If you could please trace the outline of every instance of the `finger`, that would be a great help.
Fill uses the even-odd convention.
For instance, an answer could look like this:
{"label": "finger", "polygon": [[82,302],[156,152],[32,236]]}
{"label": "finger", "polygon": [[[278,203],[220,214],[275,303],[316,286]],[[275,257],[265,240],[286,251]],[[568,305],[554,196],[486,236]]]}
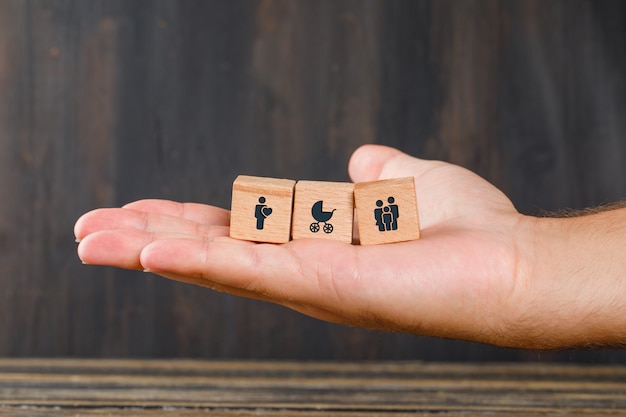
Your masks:
{"label": "finger", "polygon": [[[317,276],[354,276],[353,246],[342,242],[327,241],[323,244],[314,239],[293,241],[286,245],[251,244],[228,238],[218,238],[212,241],[199,241],[187,239],[178,239],[157,241],[145,247],[141,254],[141,264],[155,273],[170,272],[182,275],[199,276],[218,284],[241,289],[274,299],[294,302],[320,304],[320,296],[324,303],[337,304],[332,295],[332,286],[328,280],[320,281]],[[334,270],[328,270],[327,265],[333,265]]]}
{"label": "finger", "polygon": [[511,263],[505,256],[485,265],[480,260],[483,249],[502,252],[494,238],[475,236],[470,232],[464,237],[455,236],[456,232],[440,232],[423,240],[370,247],[357,247],[329,241],[322,244],[314,239],[293,241],[284,245],[255,244],[244,246],[229,238],[217,238],[211,241],[184,239],[160,240],[146,246],[140,255],[141,264],[156,273],[171,273],[200,277],[216,284],[261,296],[310,315],[332,321],[387,330],[404,331],[423,334],[479,340],[496,316],[490,306],[502,306],[499,294],[509,294],[510,283],[505,280],[507,273],[503,268]]}
{"label": "finger", "polygon": [[130,229],[151,232],[170,232],[184,234],[197,235],[203,237],[210,237],[222,234],[227,231],[227,223],[224,223],[224,217],[219,214],[214,218],[204,217],[213,223],[200,223],[180,217],[152,212],[139,211],[121,208],[108,208],[106,209],[98,209],[85,214],[77,221],[74,230],[76,238],[79,242],[89,234],[103,230],[119,230]]}
{"label": "finger", "polygon": [[124,208],[140,211],[151,212],[182,218],[204,224],[223,224],[228,225],[230,220],[230,211],[222,208],[196,203],[183,203],[166,200],[147,199],[133,202],[125,205]]}
{"label": "finger", "polygon": [[135,269],[142,270],[143,268],[139,260],[139,256],[141,249],[153,241],[153,235],[135,230],[128,230],[123,232],[117,232],[106,230],[89,234],[80,242],[77,251],[79,257],[84,264],[111,266],[128,269]]}
{"label": "finger", "polygon": [[374,181],[382,178],[383,171],[388,163],[402,156],[407,156],[397,149],[385,146],[368,144],[360,147],[353,153],[350,159],[348,168],[350,176],[354,182]]}
{"label": "finger", "polygon": [[[413,274],[417,271],[432,269],[429,265],[420,266],[421,261],[414,256],[402,256],[401,253],[420,253],[405,244],[386,245],[375,248],[356,247],[338,242],[309,239],[294,241],[284,245],[255,244],[245,246],[230,238],[217,238],[212,241],[183,239],[161,240],[146,246],[140,256],[141,264],[155,273],[174,273],[180,275],[200,277],[217,284],[262,296],[311,315],[333,321],[382,328],[390,327],[381,317],[389,317],[399,323],[404,320],[399,317],[415,307],[415,299],[410,294],[422,294],[422,284]],[[426,261],[432,254],[424,250]],[[395,299],[394,303],[389,303],[390,297]],[[404,275],[397,271],[408,271]]]}
{"label": "finger", "polygon": [[355,151],[350,161],[350,174],[355,182],[411,176],[415,178],[415,187],[419,212],[420,228],[427,228],[445,221],[463,224],[469,215],[473,220],[490,219],[488,214],[499,213],[509,214],[514,211],[513,205],[505,195],[491,184],[465,168],[444,162],[418,159],[392,148],[378,145],[365,145]]}
{"label": "finger", "polygon": [[202,237],[180,233],[154,233],[131,229],[117,230],[104,230],[91,233],[81,240],[77,249],[78,255],[82,262],[87,264],[111,266],[128,269],[136,269],[141,270],[145,269],[140,260],[140,254],[143,248],[153,242],[160,239],[184,238],[191,239],[211,239],[217,236],[223,236],[227,234],[227,228],[223,227],[212,228],[206,237]]}
{"label": "finger", "polygon": [[394,148],[381,145],[373,145],[370,144],[362,146],[355,151],[352,156],[349,163],[349,174],[354,182],[358,182],[373,181],[383,179],[406,177],[412,176],[418,177],[436,167],[440,167],[448,165],[440,161],[434,161],[419,159],[404,153]]}

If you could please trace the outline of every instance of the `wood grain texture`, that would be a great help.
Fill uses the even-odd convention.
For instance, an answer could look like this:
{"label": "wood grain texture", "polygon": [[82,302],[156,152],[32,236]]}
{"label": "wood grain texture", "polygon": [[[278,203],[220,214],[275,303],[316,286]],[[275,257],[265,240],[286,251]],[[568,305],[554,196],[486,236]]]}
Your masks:
{"label": "wood grain texture", "polygon": [[476,1],[426,0],[241,0],[219,1],[191,0],[0,0],[0,343],[0,356],[90,356],[343,359],[521,360],[604,362],[626,362],[626,351],[526,352],[459,342],[369,331],[322,323],[277,306],[240,299],[138,273],[81,265],[76,256],[71,227],[80,214],[97,207],[116,206],[141,198],[163,198],[229,207],[233,180],[239,174],[296,179],[348,181],[346,168],[351,152],[360,144],[376,142],[395,146],[420,157],[447,160],[468,167],[503,189],[523,213],[542,209],[578,208],[626,198],[626,5],[621,0],[480,0]]}
{"label": "wood grain texture", "polygon": [[230,228],[230,237],[258,242],[285,243],[290,240],[291,233],[292,214],[295,180],[239,175],[233,183]]}
{"label": "wood grain texture", "polygon": [[357,183],[354,190],[357,221],[361,245],[371,245],[416,240],[420,238],[419,225],[419,218],[414,178],[412,177]]}
{"label": "wood grain texture", "polygon": [[337,240],[352,244],[353,234],[354,212],[354,184],[323,181],[298,181],[295,188],[292,234],[293,239],[312,238]]}
{"label": "wood grain texture", "polygon": [[196,361],[46,360],[1,360],[0,365],[0,415],[73,415],[93,415],[97,411],[120,415],[202,415],[208,413],[225,416],[272,415],[287,416],[358,415],[431,415],[436,413],[450,415],[550,416],[555,415],[626,415],[626,371],[624,367],[491,364],[430,364],[410,362],[337,363]]}

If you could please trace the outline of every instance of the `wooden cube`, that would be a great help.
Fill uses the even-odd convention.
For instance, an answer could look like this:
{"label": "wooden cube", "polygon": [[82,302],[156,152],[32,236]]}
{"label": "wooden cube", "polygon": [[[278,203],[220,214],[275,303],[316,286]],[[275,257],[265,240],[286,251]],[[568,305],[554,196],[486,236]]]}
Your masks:
{"label": "wooden cube", "polygon": [[290,241],[293,196],[295,181],[291,180],[239,175],[235,180],[233,184],[230,229],[230,236],[234,238],[259,242],[284,243]]}
{"label": "wooden cube", "polygon": [[355,202],[358,228],[361,245],[370,245],[406,241],[419,239],[419,222],[414,180],[413,176],[408,178],[393,179],[359,183],[355,185]]}
{"label": "wooden cube", "polygon": [[292,239],[313,238],[332,239],[352,244],[354,213],[354,184],[350,183],[315,181],[298,181],[295,187],[295,193],[292,226]]}

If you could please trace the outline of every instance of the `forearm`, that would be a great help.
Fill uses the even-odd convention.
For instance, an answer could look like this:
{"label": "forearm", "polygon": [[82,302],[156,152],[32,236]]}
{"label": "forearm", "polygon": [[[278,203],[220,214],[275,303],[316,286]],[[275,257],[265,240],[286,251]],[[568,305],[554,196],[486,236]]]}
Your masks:
{"label": "forearm", "polygon": [[618,346],[626,344],[626,217],[626,209],[603,210],[579,217],[557,218],[537,218],[531,221],[535,225],[527,230],[534,235],[529,237],[532,249],[524,267],[526,277],[522,273],[520,290],[530,293],[533,297],[524,297],[532,301],[520,309],[518,319],[535,332],[533,339],[542,347],[597,346]]}

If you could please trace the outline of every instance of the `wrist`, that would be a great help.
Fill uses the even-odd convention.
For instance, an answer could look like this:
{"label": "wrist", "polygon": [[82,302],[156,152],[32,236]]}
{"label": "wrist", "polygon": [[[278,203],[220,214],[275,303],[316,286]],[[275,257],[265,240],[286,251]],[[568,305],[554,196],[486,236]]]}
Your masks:
{"label": "wrist", "polygon": [[560,218],[539,218],[525,217],[521,234],[521,254],[516,287],[518,304],[516,319],[517,325],[526,330],[530,347],[551,348],[598,345],[618,345],[626,343],[626,261],[623,252],[626,241],[626,210],[615,210],[580,217]]}

